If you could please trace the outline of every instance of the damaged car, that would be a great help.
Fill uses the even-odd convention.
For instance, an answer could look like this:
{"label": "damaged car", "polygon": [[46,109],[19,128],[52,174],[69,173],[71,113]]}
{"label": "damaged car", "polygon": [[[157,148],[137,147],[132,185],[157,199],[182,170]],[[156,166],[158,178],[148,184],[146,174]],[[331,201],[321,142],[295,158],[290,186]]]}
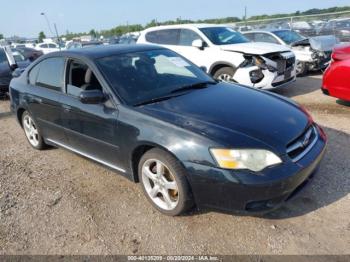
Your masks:
{"label": "damaged car", "polygon": [[170,49],[174,51],[188,59],[211,75],[216,79],[228,82],[233,82],[259,89],[272,89],[286,85],[294,81],[296,76],[295,67],[295,55],[288,47],[267,43],[254,43],[250,41],[240,33],[228,26],[205,24],[191,24],[187,25],[180,25],[162,26],[150,28],[142,32],[137,43],[157,44]]}
{"label": "damaged car", "polygon": [[331,59],[332,48],[339,42],[337,38],[330,35],[307,38],[292,30],[285,29],[285,30],[257,31],[250,31],[243,34],[252,41],[278,44],[291,47],[296,56],[296,72],[298,76],[303,76],[309,71],[324,70],[328,65]]}

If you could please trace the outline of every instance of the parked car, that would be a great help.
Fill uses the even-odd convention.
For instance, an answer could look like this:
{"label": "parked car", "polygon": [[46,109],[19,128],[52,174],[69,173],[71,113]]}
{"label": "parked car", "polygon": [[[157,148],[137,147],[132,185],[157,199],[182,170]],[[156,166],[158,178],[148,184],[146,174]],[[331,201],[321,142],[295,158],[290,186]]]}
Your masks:
{"label": "parked car", "polygon": [[147,29],[141,33],[137,43],[157,44],[168,48],[182,55],[204,69],[215,78],[223,81],[234,82],[260,89],[271,89],[287,85],[295,80],[295,57],[289,48],[279,45],[267,43],[252,43],[240,33],[227,26],[218,25],[196,24],[178,25],[155,27]]}
{"label": "parked car", "polygon": [[324,74],[323,79],[322,90],[324,94],[332,96],[343,100],[350,101],[350,45],[344,45],[335,48],[332,55],[332,62]]}
{"label": "parked car", "polygon": [[112,168],[132,181],[140,182],[147,198],[156,209],[167,215],[177,215],[184,212],[196,204],[199,208],[212,207],[227,210],[237,210],[248,213],[266,212],[277,208],[302,188],[312,176],[322,158],[326,145],[326,135],[305,110],[292,101],[279,95],[239,85],[216,81],[188,60],[172,51],[158,46],[146,45],[115,45],[98,48],[80,49],[46,55],[38,59],[19,77],[12,80],[10,90],[11,108],[17,117],[31,146],[37,149],[44,149],[46,145],[62,147]]}
{"label": "parked car", "polygon": [[75,49],[91,47],[103,45],[103,43],[99,41],[94,41],[82,42],[78,42],[72,41],[74,42],[70,42],[66,45],[66,49]]}
{"label": "parked car", "polygon": [[12,78],[12,75],[14,71],[18,68],[18,70],[22,70],[29,65],[29,61],[25,60],[22,60],[21,56],[18,52],[13,54],[10,47],[9,46],[5,47],[0,47],[0,96],[2,96],[9,91],[9,84]]}
{"label": "parked car", "polygon": [[309,71],[314,71],[321,70],[325,69],[330,61],[331,57],[331,53],[333,48],[339,41],[333,36],[322,36],[307,38],[294,31],[290,30],[272,30],[270,31],[255,31],[245,32],[244,36],[248,38],[254,42],[261,42],[278,44],[287,46],[292,49],[296,56],[297,64],[296,68],[296,72],[298,76],[303,76]]}
{"label": "parked car", "polygon": [[128,35],[126,36],[121,36],[119,39],[118,44],[136,44],[138,37],[133,35]]}
{"label": "parked car", "polygon": [[34,61],[43,54],[43,52],[35,49],[33,48],[23,47],[19,47],[21,48],[17,48],[13,49],[13,50],[18,52],[26,58],[27,60]]}
{"label": "parked car", "polygon": [[349,42],[350,40],[350,18],[342,18],[338,19],[334,19],[329,21],[319,30],[319,34],[322,35],[334,35],[338,38],[343,42]]}
{"label": "parked car", "polygon": [[309,37],[315,36],[316,34],[316,28],[310,23],[306,21],[297,21],[289,24],[289,29],[301,34],[302,35]]}
{"label": "parked car", "polygon": [[37,50],[41,51],[45,54],[47,54],[53,52],[59,51],[61,50],[59,46],[55,43],[42,43],[38,44],[35,48]]}

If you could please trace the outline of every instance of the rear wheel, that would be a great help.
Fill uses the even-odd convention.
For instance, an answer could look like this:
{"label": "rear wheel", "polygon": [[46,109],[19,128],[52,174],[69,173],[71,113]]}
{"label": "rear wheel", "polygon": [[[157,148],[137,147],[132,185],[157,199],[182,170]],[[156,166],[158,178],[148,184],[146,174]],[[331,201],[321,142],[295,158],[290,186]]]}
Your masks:
{"label": "rear wheel", "polygon": [[185,175],[185,170],[175,158],[165,151],[158,149],[152,149],[143,155],[139,163],[138,175],[144,192],[147,198],[156,209],[162,213],[171,216],[175,216],[183,213],[193,206],[193,200],[189,185]]}
{"label": "rear wheel", "polygon": [[41,135],[38,127],[31,115],[26,111],[22,114],[22,126],[24,130],[25,134],[30,145],[36,149],[41,150],[45,148],[46,146]]}
{"label": "rear wheel", "polygon": [[215,72],[213,77],[218,80],[220,81],[227,82],[236,82],[233,77],[234,77],[235,71],[232,67],[222,67]]}

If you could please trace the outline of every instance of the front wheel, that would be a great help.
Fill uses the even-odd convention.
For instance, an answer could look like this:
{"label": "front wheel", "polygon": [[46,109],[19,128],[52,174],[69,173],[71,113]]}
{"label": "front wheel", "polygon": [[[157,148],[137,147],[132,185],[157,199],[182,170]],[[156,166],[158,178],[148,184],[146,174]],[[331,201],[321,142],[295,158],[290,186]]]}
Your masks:
{"label": "front wheel", "polygon": [[193,206],[193,200],[189,184],[186,178],[184,169],[178,161],[168,153],[159,149],[152,149],[143,155],[139,163],[138,173],[140,182],[141,182],[144,193],[149,201],[157,210],[166,215],[172,216],[176,216],[183,213]]}
{"label": "front wheel", "polygon": [[222,67],[214,73],[213,77],[220,81],[233,83],[231,82],[237,82],[234,79],[235,70],[231,67]]}
{"label": "front wheel", "polygon": [[307,71],[307,64],[305,62],[297,61],[296,68],[296,75],[300,77],[305,76],[305,75]]}

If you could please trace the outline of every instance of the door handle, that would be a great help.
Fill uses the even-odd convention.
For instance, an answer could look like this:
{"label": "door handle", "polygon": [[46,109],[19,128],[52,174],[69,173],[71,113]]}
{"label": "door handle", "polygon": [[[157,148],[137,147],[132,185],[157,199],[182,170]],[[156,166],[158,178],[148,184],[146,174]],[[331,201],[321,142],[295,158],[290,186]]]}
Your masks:
{"label": "door handle", "polygon": [[72,108],[71,107],[71,106],[66,105],[62,105],[63,108],[65,112],[70,112]]}
{"label": "door handle", "polygon": [[41,98],[37,98],[37,97],[32,100],[37,103],[42,103],[42,99]]}

